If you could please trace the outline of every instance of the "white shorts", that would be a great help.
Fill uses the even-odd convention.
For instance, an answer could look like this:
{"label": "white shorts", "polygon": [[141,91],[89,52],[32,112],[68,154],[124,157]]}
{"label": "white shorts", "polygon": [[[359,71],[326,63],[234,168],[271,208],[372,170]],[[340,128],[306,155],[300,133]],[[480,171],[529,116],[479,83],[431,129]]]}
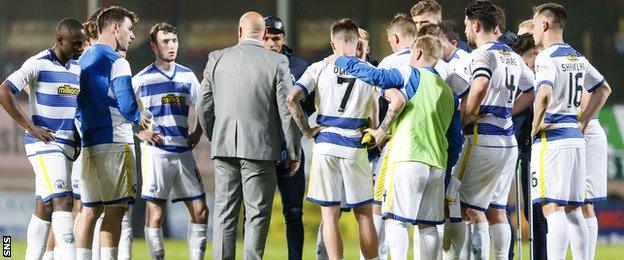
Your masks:
{"label": "white shorts", "polygon": [[585,203],[593,203],[607,200],[607,175],[608,153],[608,148],[606,135],[598,120],[591,120],[584,136],[585,137],[586,151],[586,194]]}
{"label": "white shorts", "polygon": [[447,188],[446,186],[445,202],[447,206],[448,214],[448,218],[450,222],[462,222],[463,220],[461,214],[461,210],[459,196],[459,188],[461,183],[455,176],[451,176]]}
{"label": "white shorts", "polygon": [[203,183],[197,167],[196,162],[191,151],[180,153],[172,153],[152,152],[156,148],[145,145],[141,145],[141,164],[143,185],[142,185],[141,198],[148,201],[164,203],[170,198],[174,203],[180,201],[188,201],[205,198],[205,193]]}
{"label": "white shorts", "polygon": [[586,181],[585,174],[585,147],[557,148],[550,148],[541,142],[537,142],[532,145],[531,164],[531,197],[533,203],[555,203],[559,205],[582,205],[585,200],[585,185]]}
{"label": "white shorts", "polygon": [[373,203],[373,184],[371,178],[371,168],[366,156],[359,156],[355,159],[349,159],[323,154],[315,154],[313,153],[311,164],[307,200],[322,206],[341,206],[341,208],[354,208],[368,204]]}
{"label": "white shorts", "polygon": [[444,223],[444,179],[445,171],[421,162],[396,162],[390,166],[389,175],[386,176],[384,200],[382,204],[382,215],[384,219],[391,218],[406,223],[417,224],[438,225]]}
{"label": "white shorts", "polygon": [[464,148],[460,154],[458,164],[454,168],[453,175],[457,177],[461,182],[459,189],[460,202],[462,206],[482,211],[486,211],[488,207],[503,208],[507,207],[507,200],[511,184],[514,174],[518,153],[517,147],[507,147],[503,148],[495,147],[476,146],[471,144],[471,140],[467,139],[464,144]]}
{"label": "white shorts", "polygon": [[45,204],[54,198],[68,196],[72,196],[71,177],[71,162],[62,152],[51,152],[47,153],[43,152],[27,156],[33,168],[35,175],[35,191],[36,199],[41,199]]}
{"label": "white shorts", "polygon": [[82,154],[80,154],[76,160],[72,164],[72,169],[71,180],[73,196],[76,199],[81,199],[80,187],[81,185],[80,177],[82,170]]}
{"label": "white shorts", "polygon": [[374,178],[374,185],[373,189],[375,205],[376,204],[382,205],[383,196],[384,192],[385,180],[388,169],[389,160],[386,155],[387,148],[387,144],[382,150],[379,158],[372,164],[372,169]]}
{"label": "white shorts", "polygon": [[107,143],[84,148],[82,152],[82,171],[80,176],[81,182],[81,201],[83,206],[90,207],[102,205],[109,205],[124,204],[134,200],[134,195],[136,192],[136,185],[134,179],[136,178],[135,155],[133,144],[123,143]]}

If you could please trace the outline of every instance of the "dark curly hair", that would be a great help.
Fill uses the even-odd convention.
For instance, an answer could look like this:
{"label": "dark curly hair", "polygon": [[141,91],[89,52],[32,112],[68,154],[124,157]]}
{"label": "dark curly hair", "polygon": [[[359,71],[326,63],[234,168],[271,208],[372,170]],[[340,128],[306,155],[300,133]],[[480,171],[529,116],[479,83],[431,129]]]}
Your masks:
{"label": "dark curly hair", "polygon": [[528,51],[536,47],[533,37],[531,33],[524,33],[526,34],[519,35],[516,41],[512,44],[512,48],[517,54],[522,55]]}
{"label": "dark curly hair", "polygon": [[479,0],[470,3],[466,6],[464,14],[468,20],[473,21],[478,21],[486,32],[491,32],[495,29],[499,22],[503,14],[500,13],[502,9],[498,8],[492,3],[488,1],[483,0]]}

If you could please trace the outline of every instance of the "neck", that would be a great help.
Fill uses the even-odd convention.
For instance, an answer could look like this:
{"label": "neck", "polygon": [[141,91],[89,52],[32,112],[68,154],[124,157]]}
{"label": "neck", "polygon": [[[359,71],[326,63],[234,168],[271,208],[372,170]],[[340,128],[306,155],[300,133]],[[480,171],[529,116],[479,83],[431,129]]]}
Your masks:
{"label": "neck", "polygon": [[396,50],[393,51],[395,52],[408,48],[410,48],[412,43],[413,43],[415,39],[413,38],[407,38],[403,39],[400,39],[400,43],[396,45]]}
{"label": "neck", "polygon": [[110,47],[114,50],[117,51],[117,43],[113,34],[111,33],[106,33],[100,35],[96,43],[97,44],[102,44],[106,45]]}
{"label": "neck", "polygon": [[69,57],[66,57],[62,52],[60,48],[56,43],[52,49],[52,50],[60,63],[63,65],[64,65],[69,61]]}
{"label": "neck", "polygon": [[547,48],[554,44],[560,43],[564,43],[563,36],[564,35],[560,32],[559,32],[551,31],[553,32],[548,31],[544,34],[543,43],[543,47],[546,48]]}
{"label": "neck", "polygon": [[419,59],[421,60],[416,60],[412,65],[415,67],[422,68],[431,67],[429,68],[434,68],[437,62],[434,62],[423,59]]}
{"label": "neck", "polygon": [[172,66],[174,65],[174,61],[171,61],[169,62],[159,58],[157,58],[155,62],[156,67],[159,69],[163,71],[167,71],[171,70]]}
{"label": "neck", "polygon": [[477,34],[475,41],[477,47],[481,47],[481,46],[490,42],[494,42],[497,41],[498,37],[493,33],[487,33],[483,32],[485,33]]}
{"label": "neck", "polygon": [[457,49],[457,47],[456,47],[452,45],[451,45],[452,47],[447,51],[447,55],[445,55],[444,60],[448,62]]}

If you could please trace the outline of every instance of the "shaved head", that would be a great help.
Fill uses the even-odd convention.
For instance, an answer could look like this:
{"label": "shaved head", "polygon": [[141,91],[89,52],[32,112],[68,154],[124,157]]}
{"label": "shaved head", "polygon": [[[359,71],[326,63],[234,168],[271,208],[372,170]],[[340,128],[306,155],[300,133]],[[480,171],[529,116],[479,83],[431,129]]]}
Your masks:
{"label": "shaved head", "polygon": [[60,21],[56,28],[56,33],[57,39],[64,39],[69,37],[76,33],[80,33],[81,30],[84,30],[84,27],[81,22],[74,18],[64,18],[64,19]]}
{"label": "shaved head", "polygon": [[250,38],[260,40],[264,39],[265,29],[266,31],[264,17],[258,12],[251,11],[246,13],[240,17],[238,31],[239,29],[239,39]]}

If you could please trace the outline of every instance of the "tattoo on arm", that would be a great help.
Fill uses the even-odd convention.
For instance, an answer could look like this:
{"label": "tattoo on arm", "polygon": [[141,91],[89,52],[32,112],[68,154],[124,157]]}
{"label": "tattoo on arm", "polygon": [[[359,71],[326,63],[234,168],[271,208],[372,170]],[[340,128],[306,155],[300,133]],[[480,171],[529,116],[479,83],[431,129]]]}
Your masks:
{"label": "tattoo on arm", "polygon": [[303,98],[304,92],[295,90],[295,93],[291,92],[288,97],[286,103],[297,125],[304,134],[310,132],[311,130],[307,121],[307,117],[305,115],[301,106],[300,102]]}

